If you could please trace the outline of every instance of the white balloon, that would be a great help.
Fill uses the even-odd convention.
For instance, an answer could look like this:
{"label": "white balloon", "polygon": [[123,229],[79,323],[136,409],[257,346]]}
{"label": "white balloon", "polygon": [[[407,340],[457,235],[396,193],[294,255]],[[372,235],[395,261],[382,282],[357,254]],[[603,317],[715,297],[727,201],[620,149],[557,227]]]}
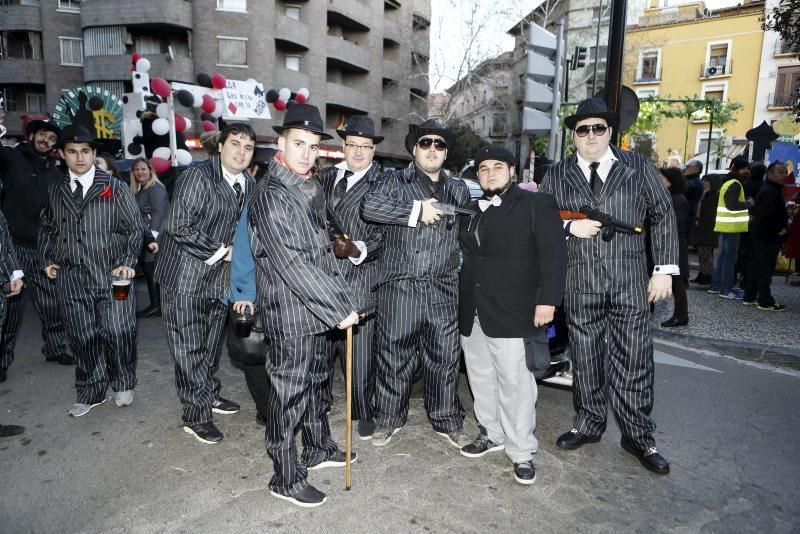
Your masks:
{"label": "white balloon", "polygon": [[177,162],[181,165],[189,165],[192,161],[192,157],[190,153],[186,150],[182,149],[178,149],[176,152]]}
{"label": "white balloon", "polygon": [[153,157],[162,158],[169,161],[171,156],[171,150],[167,147],[159,147],[153,150]]}
{"label": "white balloon", "polygon": [[153,132],[157,135],[166,135],[169,131],[169,123],[167,119],[163,118],[159,118],[154,120],[152,124],[152,128]]}
{"label": "white balloon", "polygon": [[145,58],[141,58],[136,62],[135,66],[136,70],[140,72],[148,72],[151,66],[151,64],[149,60]]}
{"label": "white balloon", "polygon": [[217,102],[216,100],[216,105],[214,111],[210,114],[216,118],[218,118],[222,116],[224,112],[224,102],[219,100]]}
{"label": "white balloon", "polygon": [[286,102],[290,99],[291,95],[291,93],[290,89],[284,87],[279,90],[279,99],[284,100],[282,101]]}
{"label": "white balloon", "polygon": [[185,127],[184,132],[188,132],[191,128],[192,127],[192,123],[189,118],[184,117],[186,127],[185,125]]}
{"label": "white balloon", "polygon": [[201,107],[202,103],[203,103],[202,94],[201,94],[194,92],[192,94],[194,99],[193,102],[192,106],[197,108]]}
{"label": "white balloon", "polygon": [[161,118],[167,119],[169,115],[169,107],[167,103],[161,103],[157,105],[156,110],[156,114]]}
{"label": "white balloon", "polygon": [[310,93],[309,94],[309,90],[307,88],[303,87],[298,90],[297,93],[302,95],[306,98],[308,98]]}

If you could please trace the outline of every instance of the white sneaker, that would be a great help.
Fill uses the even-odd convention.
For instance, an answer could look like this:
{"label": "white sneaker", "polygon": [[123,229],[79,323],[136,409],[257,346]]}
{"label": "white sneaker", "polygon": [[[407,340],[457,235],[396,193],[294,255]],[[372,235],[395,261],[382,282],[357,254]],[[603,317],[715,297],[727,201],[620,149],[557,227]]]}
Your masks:
{"label": "white sneaker", "polygon": [[116,393],[115,400],[116,405],[120,407],[128,406],[132,403],[134,398],[134,394],[133,390],[124,390]]}
{"label": "white sneaker", "polygon": [[76,403],[72,405],[70,409],[68,410],[68,414],[73,417],[80,417],[87,414],[94,407],[104,403],[107,399],[104,399],[98,403],[90,404]]}

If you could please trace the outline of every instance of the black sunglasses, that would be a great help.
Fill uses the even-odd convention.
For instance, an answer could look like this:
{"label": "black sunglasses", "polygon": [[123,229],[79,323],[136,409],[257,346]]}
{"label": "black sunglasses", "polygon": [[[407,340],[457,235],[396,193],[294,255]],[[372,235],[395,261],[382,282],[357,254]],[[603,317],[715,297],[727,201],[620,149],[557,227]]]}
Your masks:
{"label": "black sunglasses", "polygon": [[594,132],[595,135],[600,136],[604,135],[608,129],[608,125],[598,124],[594,124],[590,125],[583,125],[579,126],[574,130],[576,134],[580,137],[587,137],[590,131]]}
{"label": "black sunglasses", "polygon": [[425,150],[430,149],[433,145],[437,151],[443,151],[447,148],[447,144],[443,139],[422,138],[417,141],[417,145],[421,148]]}

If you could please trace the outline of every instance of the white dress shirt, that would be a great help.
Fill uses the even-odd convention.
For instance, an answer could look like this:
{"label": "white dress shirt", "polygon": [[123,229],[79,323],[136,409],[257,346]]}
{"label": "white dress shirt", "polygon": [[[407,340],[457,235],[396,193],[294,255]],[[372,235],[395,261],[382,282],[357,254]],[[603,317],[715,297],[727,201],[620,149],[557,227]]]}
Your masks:
{"label": "white dress shirt", "polygon": [[88,171],[82,175],[77,175],[71,170],[68,171],[70,180],[70,190],[74,193],[76,186],[75,182],[76,180],[81,184],[83,197],[84,198],[94,181],[95,175],[95,167],[93,164]]}

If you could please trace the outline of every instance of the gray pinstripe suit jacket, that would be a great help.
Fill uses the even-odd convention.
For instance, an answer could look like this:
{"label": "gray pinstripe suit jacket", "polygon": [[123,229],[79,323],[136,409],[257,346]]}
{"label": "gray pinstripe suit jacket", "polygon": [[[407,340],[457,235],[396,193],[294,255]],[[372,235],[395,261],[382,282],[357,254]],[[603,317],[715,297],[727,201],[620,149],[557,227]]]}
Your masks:
{"label": "gray pinstripe suit jacket", "polygon": [[349,296],[350,289],[342,276],[333,253],[324,220],[298,186],[303,182],[301,178],[276,162],[271,160],[267,177],[261,180],[250,197],[248,212],[252,251],[257,265],[256,274],[257,291],[265,334],[271,338],[284,339],[311,335],[331,330],[356,309]]}
{"label": "gray pinstripe suit jacket", "polygon": [[[383,225],[384,243],[381,261],[381,273],[376,286],[397,280],[423,278],[438,278],[447,274],[454,274],[459,263],[458,223],[448,230],[444,218],[436,224],[411,227],[407,225],[415,200],[424,200],[431,197],[431,192],[416,177],[416,164],[405,169],[384,173],[373,178],[369,192],[364,197],[361,207],[361,214],[365,220]],[[463,206],[470,201],[469,191],[464,181],[442,176],[442,188],[436,197],[440,202]]]}
{"label": "gray pinstripe suit jacket", "polygon": [[[223,178],[219,154],[196,166],[186,169],[177,181],[163,233],[159,235],[160,249],[155,274],[156,281],[177,293],[190,295],[201,298],[221,298],[225,292],[224,271],[229,268],[228,262],[220,261],[208,266],[204,261],[213,256],[221,247],[232,244],[239,217],[239,208],[233,188]],[[246,196],[250,195],[255,185],[253,178],[245,170],[246,186]]]}
{"label": "gray pinstripe suit jacket", "polygon": [[48,201],[43,211],[38,241],[39,263],[42,269],[52,264],[65,265],[84,265],[87,269],[86,286],[93,289],[108,289],[111,285],[111,271],[118,266],[135,267],[142,244],[141,217],[133,195],[126,184],[99,169],[95,169],[95,179],[80,205],[75,204],[67,175],[61,181],[51,184],[48,191]]}
{"label": "gray pinstripe suit jacket", "polygon": [[[0,211],[0,284],[9,281],[14,271],[18,269],[19,263],[13,246],[7,221],[4,215]],[[1,294],[0,298],[3,298]]]}
{"label": "gray pinstripe suit jacket", "polygon": [[[364,262],[357,266],[346,259],[337,259],[337,265],[353,291],[353,295],[361,297],[369,297],[372,286],[376,283],[379,272],[379,264],[375,261],[379,257],[383,242],[383,236],[381,227],[367,222],[361,217],[360,210],[361,203],[370,186],[369,182],[374,180],[379,173],[377,164],[373,163],[371,167],[367,172],[347,193],[345,197],[334,210],[340,222],[353,241],[363,241],[368,252]],[[323,182],[326,199],[326,205],[332,206],[334,185],[339,170],[335,167],[330,167],[324,171]]]}
{"label": "gray pinstripe suit jacket", "polygon": [[[669,193],[664,186],[659,171],[639,153],[622,151],[611,145],[612,152],[620,160],[612,168],[604,183],[599,199],[592,194],[588,181],[578,166],[576,156],[567,157],[551,167],[542,182],[540,190],[554,195],[560,210],[576,210],[587,204],[624,222],[641,226],[649,217],[653,259],[656,265],[678,265],[678,244],[675,218]],[[568,243],[568,266],[566,292],[595,293],[647,288],[648,278],[644,235],[631,236],[618,234],[608,243],[604,242],[600,234],[590,239],[569,238]]]}

